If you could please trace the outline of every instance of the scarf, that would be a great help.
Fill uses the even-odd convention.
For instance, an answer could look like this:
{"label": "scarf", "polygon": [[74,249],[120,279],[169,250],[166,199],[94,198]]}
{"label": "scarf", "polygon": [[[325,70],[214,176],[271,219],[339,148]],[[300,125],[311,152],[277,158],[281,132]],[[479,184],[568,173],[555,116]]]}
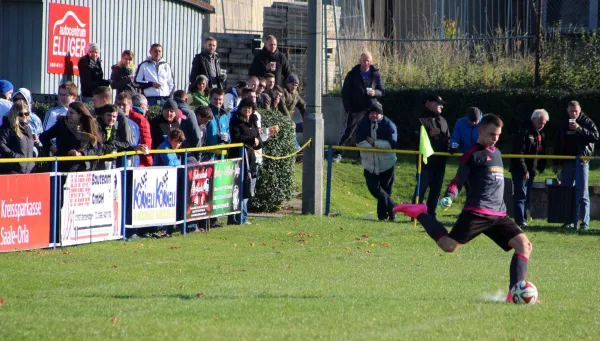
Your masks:
{"label": "scarf", "polygon": [[81,131],[81,126],[70,122],[66,121],[66,125],[68,129],[73,135],[76,139],[80,141],[80,147],[79,151],[83,151],[96,144],[98,139],[92,134]]}

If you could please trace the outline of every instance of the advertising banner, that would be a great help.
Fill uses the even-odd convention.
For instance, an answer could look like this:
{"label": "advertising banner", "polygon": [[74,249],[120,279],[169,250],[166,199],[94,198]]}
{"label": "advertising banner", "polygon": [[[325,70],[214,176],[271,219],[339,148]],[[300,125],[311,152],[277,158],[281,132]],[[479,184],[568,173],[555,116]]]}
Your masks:
{"label": "advertising banner", "polygon": [[174,225],[176,221],[177,179],[177,169],[173,167],[162,167],[150,168],[145,167],[133,170],[133,188],[132,211],[132,223],[133,227]]}
{"label": "advertising banner", "polygon": [[224,215],[238,213],[240,209],[239,195],[241,164],[241,159],[202,163],[188,166],[188,173],[187,204],[186,211],[187,219],[191,221]]}
{"label": "advertising banner", "polygon": [[7,175],[0,176],[0,252],[44,248],[49,246],[50,234],[50,217],[51,213],[50,194],[50,176],[48,172],[41,174]]}
{"label": "advertising banner", "polygon": [[61,210],[61,246],[89,243],[122,238],[121,227],[121,207],[122,203],[121,172],[117,170],[102,170],[104,171],[81,172],[68,174],[63,190],[63,206]]}
{"label": "advertising banner", "polygon": [[54,3],[49,3],[48,18],[48,38],[47,65],[48,73],[53,74],[68,74],[79,75],[78,64],[79,59],[87,54],[87,46],[90,41],[90,8],[88,7]]}

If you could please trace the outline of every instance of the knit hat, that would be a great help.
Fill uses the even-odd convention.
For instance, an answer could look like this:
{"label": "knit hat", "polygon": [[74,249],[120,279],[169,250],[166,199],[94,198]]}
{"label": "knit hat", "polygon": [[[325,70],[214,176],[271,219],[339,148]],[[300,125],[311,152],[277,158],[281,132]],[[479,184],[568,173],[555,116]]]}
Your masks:
{"label": "knit hat", "polygon": [[198,75],[195,80],[193,86],[195,87],[199,84],[201,80],[204,80],[208,87],[209,80],[207,76],[203,75]]}
{"label": "knit hat", "polygon": [[14,90],[14,86],[13,85],[10,81],[6,80],[0,80],[0,94],[4,94]]}
{"label": "knit hat", "polygon": [[382,105],[380,103],[376,102],[375,103],[374,102],[368,112],[371,113],[371,112],[375,112],[379,114],[383,114]]}
{"label": "knit hat", "polygon": [[162,110],[173,110],[177,111],[178,110],[178,106],[176,102],[172,99],[170,98],[166,100],[163,106]]}
{"label": "knit hat", "polygon": [[286,84],[300,84],[300,81],[297,75],[293,74],[291,74],[286,78],[285,83]]}

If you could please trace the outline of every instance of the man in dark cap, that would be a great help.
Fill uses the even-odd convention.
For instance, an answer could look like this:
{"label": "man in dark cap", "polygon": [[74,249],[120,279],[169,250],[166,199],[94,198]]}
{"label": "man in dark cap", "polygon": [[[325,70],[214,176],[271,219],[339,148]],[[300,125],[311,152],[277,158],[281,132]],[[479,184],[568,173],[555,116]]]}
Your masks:
{"label": "man in dark cap", "polygon": [[175,128],[180,128],[179,120],[178,122],[177,118],[177,114],[179,110],[178,106],[176,101],[170,98],[166,99],[162,109],[162,115],[160,115],[151,120],[150,125],[151,129],[152,149],[158,149],[159,145],[164,141],[166,136],[168,136],[171,130]]}
{"label": "man in dark cap", "polygon": [[[377,213],[379,221],[395,221],[395,215],[393,209],[396,205],[394,201],[391,197],[394,178],[394,173],[396,161],[396,153],[391,153],[371,152],[361,151],[361,162],[364,168],[364,174],[368,190],[378,201],[377,206]],[[355,139],[359,148],[395,149],[397,142],[397,129],[394,123],[382,114],[382,107],[378,104],[374,104],[372,108],[368,110],[368,115],[366,115],[358,122],[356,130]]]}
{"label": "man in dark cap", "polygon": [[[413,124],[414,139],[417,143],[417,151],[420,134],[420,127],[424,126],[429,138],[432,147],[435,152],[447,152],[450,139],[450,134],[448,124],[442,114],[443,105],[446,104],[440,96],[435,95],[427,98],[425,102],[425,110]],[[422,204],[427,187],[429,190],[427,201],[428,214],[435,218],[437,205],[444,179],[446,163],[448,158],[445,156],[433,156],[428,157],[427,164],[423,163],[422,166],[420,186],[416,188],[413,198],[414,202],[418,193],[420,200]]]}

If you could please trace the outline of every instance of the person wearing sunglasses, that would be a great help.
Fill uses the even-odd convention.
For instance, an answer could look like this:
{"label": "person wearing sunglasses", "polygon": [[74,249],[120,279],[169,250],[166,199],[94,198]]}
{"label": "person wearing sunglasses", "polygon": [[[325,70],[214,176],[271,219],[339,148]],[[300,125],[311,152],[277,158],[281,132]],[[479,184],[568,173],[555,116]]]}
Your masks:
{"label": "person wearing sunglasses", "polygon": [[[7,115],[2,118],[2,125],[0,128],[0,153],[3,158],[33,158],[34,143],[38,141],[37,135],[34,135],[29,124],[30,116],[29,108],[26,102],[22,100],[16,100]],[[18,163],[11,163],[1,164],[0,169],[0,174],[27,174],[31,172],[35,166],[35,162],[20,162]]]}

